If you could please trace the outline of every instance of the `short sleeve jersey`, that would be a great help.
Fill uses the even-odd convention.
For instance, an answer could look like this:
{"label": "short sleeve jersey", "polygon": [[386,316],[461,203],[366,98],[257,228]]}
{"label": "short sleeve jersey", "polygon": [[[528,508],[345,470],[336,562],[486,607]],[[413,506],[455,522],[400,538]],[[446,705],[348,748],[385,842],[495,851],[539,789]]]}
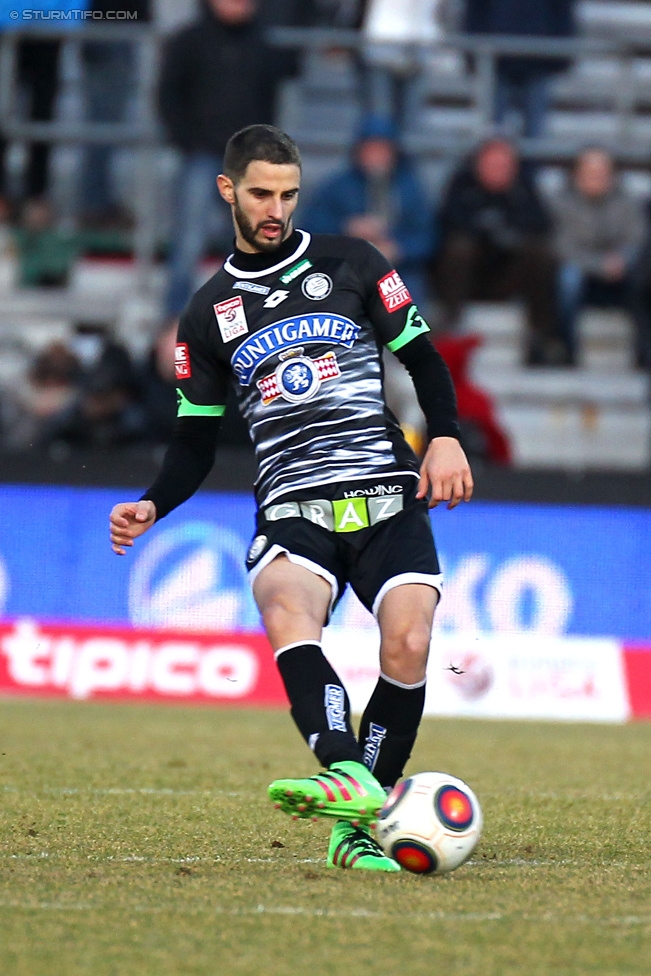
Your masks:
{"label": "short sleeve jersey", "polygon": [[398,274],[375,248],[362,240],[294,231],[277,257],[265,256],[264,267],[251,270],[239,254],[228,258],[221,270],[196,293],[181,318],[176,352],[179,416],[218,416],[223,413],[229,384],[234,384],[239,408],[247,424],[257,457],[256,498],[259,507],[288,497],[325,497],[346,485],[363,488],[366,481],[399,476],[417,477],[418,464],[384,398],[381,346],[395,351],[429,330]]}

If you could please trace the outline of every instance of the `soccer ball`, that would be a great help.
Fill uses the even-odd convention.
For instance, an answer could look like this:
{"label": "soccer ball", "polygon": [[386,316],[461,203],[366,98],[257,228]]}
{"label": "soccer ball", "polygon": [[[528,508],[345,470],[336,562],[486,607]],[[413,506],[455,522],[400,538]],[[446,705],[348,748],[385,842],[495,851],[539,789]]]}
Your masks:
{"label": "soccer ball", "polygon": [[483,822],[482,810],[474,793],[462,780],[441,772],[422,772],[397,784],[388,797],[380,813],[376,831],[377,839],[384,851],[406,870],[420,874],[449,872],[461,865],[471,854],[479,839]]}

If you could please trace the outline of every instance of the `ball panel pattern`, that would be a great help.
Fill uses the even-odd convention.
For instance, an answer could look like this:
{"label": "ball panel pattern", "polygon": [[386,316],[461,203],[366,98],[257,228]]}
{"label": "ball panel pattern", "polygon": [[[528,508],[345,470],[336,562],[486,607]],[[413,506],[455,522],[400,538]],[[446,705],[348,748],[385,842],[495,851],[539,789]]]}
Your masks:
{"label": "ball panel pattern", "polygon": [[474,811],[470,798],[461,790],[451,785],[447,785],[438,790],[434,800],[435,810],[442,823],[448,828],[455,831],[464,831],[470,827],[474,818]]}

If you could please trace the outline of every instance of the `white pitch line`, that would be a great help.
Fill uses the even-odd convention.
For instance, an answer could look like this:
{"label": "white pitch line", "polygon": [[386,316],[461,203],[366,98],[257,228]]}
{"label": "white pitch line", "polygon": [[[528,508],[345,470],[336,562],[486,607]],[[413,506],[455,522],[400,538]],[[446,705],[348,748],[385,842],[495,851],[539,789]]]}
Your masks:
{"label": "white pitch line", "polygon": [[[94,863],[138,863],[151,865],[160,864],[241,864],[245,863],[278,865],[301,864],[325,864],[326,858],[300,858],[288,852],[284,855],[262,857],[206,856],[199,855],[179,857],[154,857],[142,855],[102,855],[88,854],[79,858],[75,863],[86,861]],[[563,858],[559,859],[494,858],[490,857],[482,858],[474,857],[465,862],[465,867],[476,868],[480,867],[497,868],[548,868],[585,867],[585,862]],[[41,851],[30,853],[8,853],[0,852],[0,861],[34,861],[50,859],[55,860],[70,860],[70,856],[56,851],[52,852]],[[617,870],[628,870],[642,866],[636,863],[626,862],[605,861],[599,866]]]}
{"label": "white pitch line", "polygon": [[[154,857],[135,855],[97,855],[89,854],[80,859],[96,863],[188,864],[192,863],[213,864],[236,864],[240,863],[263,864],[325,864],[326,858],[299,858],[295,855],[260,857],[222,857],[218,855],[210,857],[199,856],[173,857]],[[585,862],[567,859],[548,860],[517,858],[494,859],[490,858],[470,858],[464,865],[468,867],[512,867],[523,868],[585,867]],[[48,859],[63,859],[70,860],[69,856],[56,852],[42,852],[14,854],[0,853],[0,860],[11,860],[32,861]],[[620,862],[603,862],[602,866],[623,870],[629,870],[640,865]]]}
{"label": "white pitch line", "polygon": [[[276,865],[285,863],[304,864],[325,864],[326,858],[271,857],[259,858],[250,857],[230,858],[193,856],[181,857],[153,857],[133,855],[118,856],[112,855],[86,855],[84,860],[94,863],[133,863],[156,864],[184,864],[201,863],[206,864],[229,863],[249,863],[272,864]],[[69,856],[50,852],[38,852],[31,854],[6,854],[0,853],[0,860],[13,860],[30,861],[48,859],[63,859],[70,860]]]}
{"label": "white pitch line", "polygon": [[522,787],[524,788],[509,788],[498,792],[482,791],[482,799],[502,799],[508,796],[522,796],[535,799],[566,801],[584,800],[588,802],[600,801],[605,802],[637,802],[644,803],[648,801],[651,794],[647,791],[638,793],[603,793],[578,790],[570,790],[561,792],[553,791],[537,791]]}
{"label": "white pitch line", "polygon": [[[316,909],[293,905],[283,906],[267,906],[262,904],[249,908],[237,908],[217,906],[205,907],[175,906],[158,906],[136,905],[133,910],[145,914],[156,914],[169,913],[185,915],[207,915],[237,917],[252,917],[264,915],[315,918],[341,918],[375,920],[383,921],[401,919],[430,922],[492,922],[521,920],[536,923],[562,923],[568,925],[581,924],[600,927],[605,925],[626,927],[651,926],[651,916],[619,916],[593,917],[583,914],[570,916],[565,914],[544,913],[448,912],[443,911],[404,913],[375,911],[361,908],[348,910]],[[49,902],[29,903],[16,900],[0,900],[0,908],[33,911],[106,911],[114,908],[122,910],[119,905]]]}
{"label": "white pitch line", "polygon": [[[95,788],[91,787],[83,788],[48,786],[39,789],[27,790],[9,785],[2,785],[0,792],[27,795],[39,795],[45,793],[72,795],[82,794],[113,795],[133,795],[138,794],[160,796],[218,796],[239,797],[254,794],[253,789],[247,793],[239,791],[227,791],[215,789],[205,790],[142,787],[136,788]],[[481,793],[483,799],[502,799],[508,796],[522,796],[535,799],[567,801],[584,800],[588,802],[598,801],[607,802],[648,802],[651,793],[600,793],[579,791],[557,792],[531,790],[526,788],[510,788],[502,791]]]}
{"label": "white pitch line", "polygon": [[239,792],[216,790],[180,790],[168,788],[90,788],[44,787],[39,790],[25,790],[10,786],[0,787],[3,792],[24,795],[58,794],[63,795],[128,795],[179,796],[218,796],[239,797],[247,794]]}

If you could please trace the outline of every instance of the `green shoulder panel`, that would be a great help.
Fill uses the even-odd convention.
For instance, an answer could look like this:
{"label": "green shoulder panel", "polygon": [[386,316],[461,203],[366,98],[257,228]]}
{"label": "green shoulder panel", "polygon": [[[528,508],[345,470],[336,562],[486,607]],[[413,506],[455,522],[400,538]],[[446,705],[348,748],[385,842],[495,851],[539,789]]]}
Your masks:
{"label": "green shoulder panel", "polygon": [[395,352],[410,342],[415,338],[430,332],[430,327],[420,313],[416,305],[411,305],[408,311],[406,323],[400,335],[393,340],[387,343],[387,347],[390,351]]}
{"label": "green shoulder panel", "polygon": [[225,405],[200,405],[194,404],[185,397],[181,390],[178,387],[176,391],[178,404],[177,417],[187,417],[191,416],[210,417],[221,417],[224,413],[225,409]]}

